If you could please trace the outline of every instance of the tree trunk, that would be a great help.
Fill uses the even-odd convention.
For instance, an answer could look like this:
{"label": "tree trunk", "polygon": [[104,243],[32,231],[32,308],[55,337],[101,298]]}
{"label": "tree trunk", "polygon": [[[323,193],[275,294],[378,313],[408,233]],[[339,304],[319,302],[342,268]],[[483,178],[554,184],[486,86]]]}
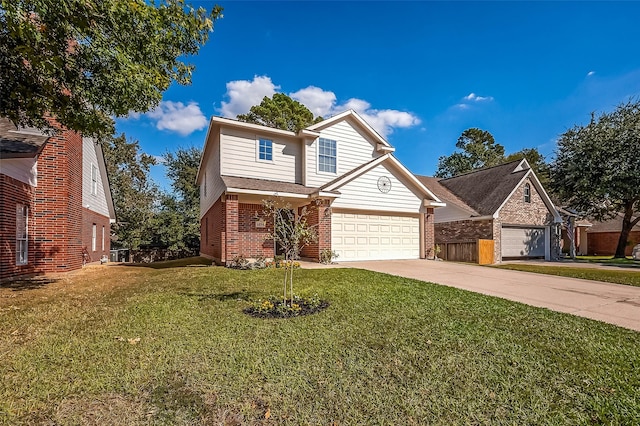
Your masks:
{"label": "tree trunk", "polygon": [[637,219],[632,221],[633,209],[633,200],[626,203],[625,209],[625,213],[623,218],[622,227],[614,258],[625,258],[625,252],[628,240],[629,235],[633,227],[638,221]]}

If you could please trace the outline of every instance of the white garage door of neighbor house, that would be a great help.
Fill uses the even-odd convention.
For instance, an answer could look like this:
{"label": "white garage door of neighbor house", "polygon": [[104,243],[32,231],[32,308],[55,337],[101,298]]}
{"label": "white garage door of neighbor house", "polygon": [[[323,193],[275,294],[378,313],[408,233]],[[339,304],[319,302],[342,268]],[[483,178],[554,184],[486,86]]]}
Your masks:
{"label": "white garage door of neighbor house", "polygon": [[334,212],[332,216],[332,248],[338,255],[337,261],[366,260],[413,259],[419,258],[420,237],[418,217],[361,214]]}
{"label": "white garage door of neighbor house", "polygon": [[502,242],[502,257],[545,257],[545,228],[517,227],[503,227],[501,236]]}

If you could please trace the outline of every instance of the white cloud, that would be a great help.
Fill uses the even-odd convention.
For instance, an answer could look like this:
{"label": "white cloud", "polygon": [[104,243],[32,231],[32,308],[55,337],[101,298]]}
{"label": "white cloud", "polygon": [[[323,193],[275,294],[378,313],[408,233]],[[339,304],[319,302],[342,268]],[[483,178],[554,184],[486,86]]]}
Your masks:
{"label": "white cloud", "polygon": [[[337,104],[337,97],[335,93],[315,86],[309,86],[288,94],[290,97],[300,102],[312,111],[314,115],[326,117],[335,115],[349,109],[356,111],[377,131],[383,136],[391,134],[395,128],[403,128],[410,127],[420,124],[418,117],[408,112],[387,109],[383,110],[372,109],[370,103],[362,99],[352,98],[341,104]],[[252,81],[244,80],[231,81],[226,84],[228,102],[222,102],[222,106],[219,110],[224,117],[234,118],[239,114],[247,113],[251,106],[260,104],[264,96],[271,97],[280,87],[272,82],[271,78],[267,76],[255,76]]]}
{"label": "white cloud", "polygon": [[464,100],[472,102],[476,102],[493,101],[493,97],[485,97],[479,96],[472,92],[468,95],[463,98]]}
{"label": "white cloud", "polygon": [[157,164],[157,165],[161,165],[166,163],[164,156],[160,155],[152,155],[152,156],[155,160]]}
{"label": "white cloud", "polygon": [[188,135],[193,132],[205,128],[207,124],[207,120],[197,103],[193,102],[186,105],[181,102],[166,101],[162,101],[157,108],[147,113],[146,116],[156,121],[156,128],[160,130],[165,130],[177,133],[184,136]]}
{"label": "white cloud", "polygon": [[246,114],[252,106],[259,104],[265,96],[271,97],[280,87],[273,84],[270,77],[266,76],[254,76],[253,81],[243,80],[230,81],[226,85],[227,90],[226,95],[230,100],[227,102],[223,101],[219,110],[224,117],[230,118],[234,118],[239,114]]}
{"label": "white cloud", "polygon": [[595,73],[595,71],[589,71],[587,74],[588,78],[590,76],[593,76]]}
{"label": "white cloud", "polygon": [[306,106],[315,116],[325,116],[331,113],[336,101],[336,95],[330,91],[324,91],[323,89],[313,86],[308,86],[308,87],[289,94],[290,97]]}
{"label": "white cloud", "polygon": [[473,92],[468,95],[462,98],[462,101],[454,106],[454,108],[462,110],[468,109],[471,105],[475,103],[491,102],[495,99],[490,96],[479,96]]}

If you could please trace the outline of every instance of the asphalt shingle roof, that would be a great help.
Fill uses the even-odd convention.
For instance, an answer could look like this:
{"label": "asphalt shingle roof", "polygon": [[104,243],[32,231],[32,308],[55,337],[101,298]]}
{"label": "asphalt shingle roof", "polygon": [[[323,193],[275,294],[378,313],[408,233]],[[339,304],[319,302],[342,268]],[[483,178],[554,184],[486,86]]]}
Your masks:
{"label": "asphalt shingle roof", "polygon": [[490,215],[494,214],[520,182],[529,169],[525,169],[514,172],[521,160],[511,162],[471,172],[450,178],[440,180],[439,183],[444,187],[451,192],[480,215]]}
{"label": "asphalt shingle roof", "polygon": [[42,149],[49,137],[48,136],[19,131],[12,121],[4,117],[0,117],[0,158],[10,158],[33,157],[37,155]]}

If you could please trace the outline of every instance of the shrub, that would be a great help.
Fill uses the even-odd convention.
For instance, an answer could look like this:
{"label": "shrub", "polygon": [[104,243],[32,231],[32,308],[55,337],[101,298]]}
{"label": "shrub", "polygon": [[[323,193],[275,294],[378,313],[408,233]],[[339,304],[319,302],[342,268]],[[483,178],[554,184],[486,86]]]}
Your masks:
{"label": "shrub", "polygon": [[330,249],[323,249],[320,254],[320,259],[321,263],[326,264],[331,264],[339,255],[334,251]]}

